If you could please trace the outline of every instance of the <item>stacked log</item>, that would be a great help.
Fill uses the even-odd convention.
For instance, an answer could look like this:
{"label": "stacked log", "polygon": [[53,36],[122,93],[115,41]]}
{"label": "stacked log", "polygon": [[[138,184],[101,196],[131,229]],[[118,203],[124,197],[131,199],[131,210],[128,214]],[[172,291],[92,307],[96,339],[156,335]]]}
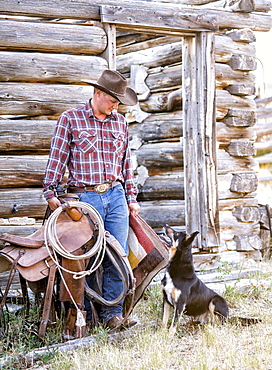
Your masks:
{"label": "stacked log", "polygon": [[[217,136],[218,148],[217,155],[218,191],[220,215],[221,245],[223,249],[232,249],[236,246],[239,251],[243,248],[253,250],[246,235],[253,235],[259,242],[254,244],[260,248],[259,231],[258,203],[256,199],[257,180],[256,173],[258,167],[257,163],[253,157],[255,153],[254,143],[256,136],[252,127],[256,122],[255,102],[252,97],[254,93],[254,76],[251,71],[255,69],[256,65],[251,63],[256,52],[252,43],[255,39],[252,31],[247,29],[235,32],[226,32],[215,37],[216,83],[216,99]],[[181,108],[182,92],[182,76],[181,43],[169,38],[170,43],[139,51],[136,45],[132,44],[131,49],[126,45],[127,54],[117,56],[117,66],[124,73],[129,73],[129,63],[139,63],[142,57],[141,65],[147,67],[147,75],[144,81],[149,91],[148,97],[140,103],[141,110],[151,114],[140,123],[130,124],[132,138],[140,140],[143,144],[136,150],[138,164],[147,168],[149,176],[143,186],[148,182],[146,197],[142,189],[139,199],[143,200],[152,194],[151,183],[154,183],[154,194],[156,181],[152,181],[153,177],[160,176],[166,181],[180,181],[180,174],[183,170],[182,161],[182,147],[179,136],[182,136],[182,112]],[[258,211],[253,213],[255,220],[237,219],[236,207],[242,207],[245,213],[251,207]],[[175,197],[166,190],[165,197],[168,201],[178,199],[177,192]],[[164,115],[171,119],[170,123],[164,121]],[[180,192],[179,198],[182,202],[184,192]],[[154,209],[159,206],[154,199]],[[148,41],[140,41],[142,46]],[[175,223],[180,226],[180,219]],[[120,38],[125,39],[124,34]],[[167,110],[171,111],[166,115]]]}
{"label": "stacked log", "polygon": [[[5,32],[0,39],[0,87],[1,91],[0,110],[0,188],[1,218],[6,219],[13,217],[33,217],[41,221],[47,205],[43,198],[41,185],[53,131],[57,117],[65,110],[83,104],[91,97],[92,89],[84,80],[95,81],[108,64],[105,56],[108,46],[106,28],[101,22],[101,15],[106,16],[116,4],[115,0],[83,1],[74,5],[65,0],[58,4],[54,1],[42,0],[33,5],[31,0],[21,2],[0,0]],[[270,9],[269,2],[233,0],[228,8],[222,8],[222,2],[205,0],[183,1],[168,1],[172,3],[167,12],[180,11],[180,4],[196,5],[190,9],[191,19],[200,19],[204,8],[210,8],[210,19],[218,18],[219,29],[215,36],[217,161],[217,176],[219,205],[221,240],[218,244],[218,251],[227,250],[254,254],[254,258],[260,258],[260,219],[258,212],[256,171],[259,166],[253,157],[255,136],[253,127],[256,122],[256,107],[253,99],[254,91],[255,48],[253,43],[255,39],[253,30],[268,31],[272,21],[266,12]],[[140,32],[134,24],[124,27],[118,24],[125,29],[117,32],[116,65],[118,70],[130,79],[130,84],[137,91],[140,102],[139,106],[130,108],[121,107],[120,111],[128,120],[139,190],[139,198],[142,208],[141,215],[151,226],[159,231],[165,223],[185,228],[185,211],[184,202],[186,195],[183,170],[182,75],[182,37],[176,33],[165,35],[148,28],[146,33]],[[118,6],[133,14],[134,21],[155,9],[164,17],[165,2],[136,1],[128,2],[119,1]],[[1,224],[0,232],[8,231],[9,226]],[[17,19],[18,15],[25,16],[24,21]]]}

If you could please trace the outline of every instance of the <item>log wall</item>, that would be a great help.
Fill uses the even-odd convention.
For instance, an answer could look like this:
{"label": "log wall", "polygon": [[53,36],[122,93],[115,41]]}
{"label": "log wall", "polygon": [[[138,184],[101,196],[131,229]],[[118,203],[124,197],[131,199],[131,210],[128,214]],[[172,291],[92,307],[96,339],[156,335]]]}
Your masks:
{"label": "log wall", "polygon": [[[14,232],[16,225],[10,225],[6,220],[24,217],[36,218],[38,228],[46,207],[41,187],[52,134],[57,117],[65,110],[85,103],[91,96],[93,88],[83,83],[84,79],[95,81],[108,64],[106,56],[109,45],[106,28],[100,21],[100,5],[115,5],[115,1],[79,1],[76,7],[69,1],[56,2],[52,0],[35,2],[28,0],[21,2],[0,0],[0,22],[2,22],[0,42],[0,191],[0,232]],[[208,8],[211,16],[219,19],[219,28],[215,36],[217,163],[217,176],[221,239],[218,243],[218,248],[208,251],[245,251],[245,256],[256,249],[253,258],[261,258],[260,218],[256,196],[258,163],[254,159],[254,148],[255,134],[253,130],[256,121],[255,90],[254,70],[256,66],[255,58],[254,31],[268,31],[271,26],[271,17],[267,14],[271,6],[269,1],[248,2],[240,0],[232,1],[231,6],[223,8],[220,1],[170,1],[174,10],[175,4],[194,5],[191,9],[192,17],[203,15],[203,8]],[[125,29],[117,29],[116,46],[116,68],[128,78],[132,87],[137,91],[140,103],[136,108],[119,107],[128,120],[139,190],[139,199],[142,208],[141,215],[158,232],[165,223],[184,228],[185,224],[183,159],[182,64],[182,38],[177,35],[163,35],[149,29],[144,33],[138,32],[135,26],[131,25]],[[162,11],[165,2],[155,1],[132,1],[127,7],[136,20],[140,8],[142,16],[155,8]],[[23,228],[17,227],[18,234],[23,234]]]}

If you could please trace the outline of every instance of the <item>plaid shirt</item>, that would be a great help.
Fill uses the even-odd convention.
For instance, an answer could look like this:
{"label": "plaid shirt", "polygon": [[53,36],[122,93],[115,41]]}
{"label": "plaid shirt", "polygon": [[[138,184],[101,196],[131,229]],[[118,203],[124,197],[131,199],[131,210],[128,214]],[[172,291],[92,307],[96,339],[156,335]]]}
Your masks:
{"label": "plaid shirt", "polygon": [[129,143],[127,124],[123,116],[118,113],[113,113],[103,121],[98,120],[94,115],[89,101],[86,105],[66,111],[59,117],[52,140],[51,147],[44,180],[44,195],[47,201],[54,196],[53,189],[61,182],[67,165],[69,171],[68,186],[76,186],[80,187],[94,185],[119,180],[124,184],[127,202],[136,202],[137,192],[137,187],[134,180]]}

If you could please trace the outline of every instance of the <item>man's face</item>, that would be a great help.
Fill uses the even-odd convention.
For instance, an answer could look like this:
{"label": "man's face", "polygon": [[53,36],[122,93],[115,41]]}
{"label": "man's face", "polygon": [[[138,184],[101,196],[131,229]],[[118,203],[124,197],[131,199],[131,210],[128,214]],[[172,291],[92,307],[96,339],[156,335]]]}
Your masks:
{"label": "man's face", "polygon": [[113,110],[117,110],[120,102],[116,99],[110,95],[104,92],[99,90],[98,93],[98,107],[97,107],[101,114],[110,115]]}

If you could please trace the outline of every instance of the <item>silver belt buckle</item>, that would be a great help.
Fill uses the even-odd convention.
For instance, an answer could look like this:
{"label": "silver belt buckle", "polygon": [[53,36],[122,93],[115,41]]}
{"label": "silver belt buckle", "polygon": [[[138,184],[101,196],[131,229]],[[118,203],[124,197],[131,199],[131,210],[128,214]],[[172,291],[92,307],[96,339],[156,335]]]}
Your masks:
{"label": "silver belt buckle", "polygon": [[110,188],[112,186],[108,183],[102,183],[104,184],[99,184],[94,186],[94,191],[98,194],[102,194],[106,193]]}

